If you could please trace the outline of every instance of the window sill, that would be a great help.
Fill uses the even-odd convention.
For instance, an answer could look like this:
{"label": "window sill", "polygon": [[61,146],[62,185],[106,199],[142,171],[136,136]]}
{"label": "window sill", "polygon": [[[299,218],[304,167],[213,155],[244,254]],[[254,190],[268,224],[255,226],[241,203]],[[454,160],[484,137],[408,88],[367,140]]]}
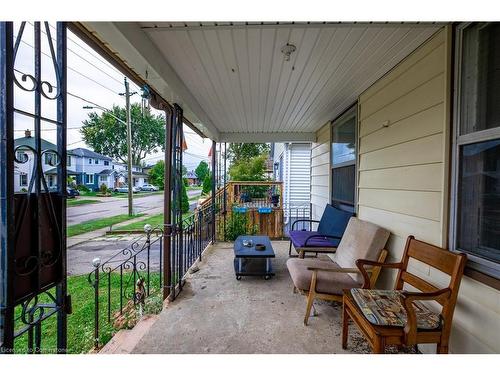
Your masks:
{"label": "window sill", "polygon": [[497,290],[500,290],[500,279],[497,278],[486,274],[475,269],[467,265],[464,271],[464,275],[465,275],[479,282],[484,284]]}

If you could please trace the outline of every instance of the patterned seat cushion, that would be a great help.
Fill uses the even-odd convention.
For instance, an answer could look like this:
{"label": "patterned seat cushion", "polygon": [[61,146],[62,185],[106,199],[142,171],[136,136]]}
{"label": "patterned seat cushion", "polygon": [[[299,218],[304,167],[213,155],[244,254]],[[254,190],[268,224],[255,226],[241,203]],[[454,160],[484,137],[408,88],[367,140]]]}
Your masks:
{"label": "patterned seat cushion", "polygon": [[[403,327],[407,324],[407,318],[406,311],[403,306],[400,299],[401,291],[395,290],[374,290],[353,288],[351,292],[352,297],[368,321],[375,325]],[[439,329],[441,325],[441,316],[431,310],[419,301],[414,301],[413,304],[417,319],[417,328],[423,330]]]}

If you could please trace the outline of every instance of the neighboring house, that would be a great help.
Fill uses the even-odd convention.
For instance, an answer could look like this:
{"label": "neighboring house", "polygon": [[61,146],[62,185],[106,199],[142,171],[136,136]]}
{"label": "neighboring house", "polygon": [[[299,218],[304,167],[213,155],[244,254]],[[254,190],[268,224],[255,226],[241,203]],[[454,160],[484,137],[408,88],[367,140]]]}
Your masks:
{"label": "neighboring house", "polygon": [[[134,165],[132,167],[132,174],[133,182],[132,186],[137,187],[142,187],[142,185],[147,184],[149,180],[149,175],[145,172],[143,167]],[[114,163],[114,170],[117,174],[117,186],[123,185],[128,183],[128,168],[126,163]]]}
{"label": "neighboring house", "polygon": [[76,172],[76,185],[83,185],[93,190],[98,190],[102,184],[111,189],[115,187],[116,177],[116,173],[113,168],[113,160],[109,157],[84,148],[77,148],[72,150],[68,150],[68,168],[70,163]]}
{"label": "neighboring house", "polygon": [[193,171],[188,171],[185,177],[187,180],[189,186],[192,186],[199,185],[199,180],[195,172]]}
{"label": "neighboring house", "polygon": [[281,194],[283,201],[285,220],[285,232],[290,229],[291,224],[298,219],[309,217],[311,194],[310,196],[311,162],[311,143],[274,143],[271,147],[271,155],[274,166],[273,170],[274,180],[283,182],[283,190]]}
{"label": "neighboring house", "polygon": [[[31,130],[25,130],[25,136],[14,140],[14,146],[16,150],[16,159],[24,162],[16,162],[14,168],[14,191],[17,192],[27,191],[32,177],[35,160],[34,155],[31,149],[35,149],[35,139],[31,134]],[[48,188],[55,188],[57,185],[57,159],[56,155],[57,147],[56,145],[41,138],[41,148],[43,153],[42,160],[42,169],[44,173],[45,180]],[[71,158],[68,154],[68,159],[67,172],[68,176],[76,176],[77,173],[73,170],[70,162]],[[50,152],[51,149],[55,152]]]}

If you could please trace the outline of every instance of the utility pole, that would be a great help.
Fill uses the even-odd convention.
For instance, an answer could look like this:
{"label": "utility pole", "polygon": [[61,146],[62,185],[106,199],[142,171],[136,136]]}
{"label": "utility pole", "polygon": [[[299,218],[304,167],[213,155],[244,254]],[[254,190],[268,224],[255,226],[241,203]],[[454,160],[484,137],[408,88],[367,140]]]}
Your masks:
{"label": "utility pole", "polygon": [[126,77],[124,79],[125,89],[126,111],[126,118],[127,140],[127,159],[128,181],[128,215],[131,216],[133,215],[133,194],[132,187],[133,189],[132,166],[132,153],[131,130],[131,125],[130,102],[130,93],[129,84]]}

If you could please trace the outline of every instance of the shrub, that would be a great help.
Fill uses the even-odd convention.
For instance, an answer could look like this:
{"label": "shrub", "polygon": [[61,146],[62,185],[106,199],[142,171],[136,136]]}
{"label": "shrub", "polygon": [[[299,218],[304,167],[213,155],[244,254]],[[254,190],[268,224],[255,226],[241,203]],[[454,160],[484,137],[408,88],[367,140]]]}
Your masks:
{"label": "shrub", "polygon": [[182,198],[181,207],[182,213],[186,213],[189,212],[189,207],[190,207],[186,189],[186,187],[183,183],[182,190]]}
{"label": "shrub", "polygon": [[203,179],[202,190],[202,194],[208,194],[210,191],[211,193],[212,185],[212,180],[209,173],[205,177],[204,181]]}
{"label": "shrub", "polygon": [[91,190],[86,186],[81,184],[77,186],[77,190],[81,192],[88,192]]}
{"label": "shrub", "polygon": [[259,228],[255,225],[250,227],[248,217],[246,213],[232,213],[229,217],[226,223],[226,241],[234,241],[238,236],[243,235],[255,235]]}
{"label": "shrub", "polygon": [[99,190],[101,194],[106,195],[108,193],[108,189],[106,185],[104,183],[100,185],[100,189]]}

